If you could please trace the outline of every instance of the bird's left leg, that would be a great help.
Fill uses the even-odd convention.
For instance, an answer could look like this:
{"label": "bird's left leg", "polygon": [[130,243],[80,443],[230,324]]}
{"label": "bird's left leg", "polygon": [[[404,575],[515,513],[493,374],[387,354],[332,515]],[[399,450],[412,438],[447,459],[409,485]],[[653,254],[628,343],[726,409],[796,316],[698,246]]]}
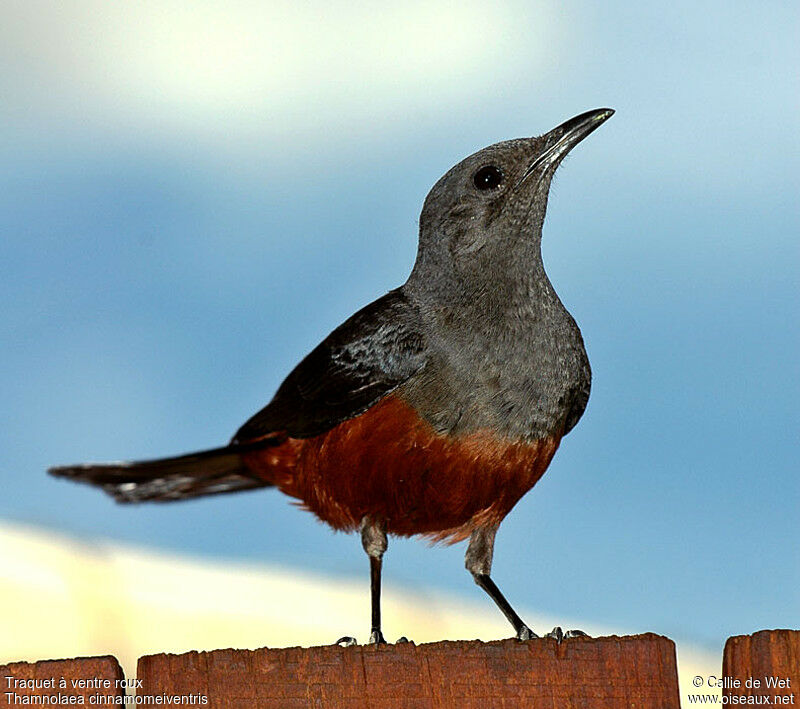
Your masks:
{"label": "bird's left leg", "polygon": [[[527,640],[538,637],[522,620],[512,607],[490,576],[492,563],[495,537],[497,528],[479,528],[474,530],[471,535],[465,559],[466,568],[471,572],[475,581],[494,601],[514,628],[518,640]],[[560,643],[562,639],[586,634],[581,631],[575,630],[569,631],[565,634],[560,627],[556,627],[544,637],[553,637]]]}
{"label": "bird's left leg", "polygon": [[369,644],[386,644],[381,629],[381,609],[380,605],[381,585],[382,557],[388,546],[388,542],[385,523],[381,520],[365,516],[361,524],[361,531],[362,545],[370,560],[371,598],[371,632],[369,640]]}
{"label": "bird's left leg", "polygon": [[515,611],[490,577],[493,555],[494,544],[497,527],[475,529],[471,535],[465,559],[465,566],[472,575],[476,583],[489,595],[512,625],[519,640],[527,640],[538,636],[530,630]]}

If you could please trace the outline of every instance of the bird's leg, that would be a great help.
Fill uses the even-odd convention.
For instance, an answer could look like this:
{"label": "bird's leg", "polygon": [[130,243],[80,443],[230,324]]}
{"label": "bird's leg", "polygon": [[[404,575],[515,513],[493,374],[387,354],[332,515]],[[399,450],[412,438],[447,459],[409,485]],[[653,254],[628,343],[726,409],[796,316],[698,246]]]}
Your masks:
{"label": "bird's leg", "polygon": [[385,523],[370,517],[364,517],[361,526],[362,545],[370,560],[371,600],[371,631],[369,643],[374,645],[385,644],[385,640],[381,631],[381,612],[380,605],[382,558],[388,544]]}
{"label": "bird's leg", "polygon": [[[475,581],[494,601],[512,625],[519,640],[527,640],[538,637],[522,620],[512,607],[490,576],[493,554],[494,543],[497,527],[493,528],[479,528],[472,532],[465,560],[466,567],[472,574]],[[564,633],[560,627],[556,627],[544,636],[556,639],[559,643],[565,638],[587,636],[585,632],[578,630],[571,630]]]}
{"label": "bird's leg", "polygon": [[478,528],[472,532],[465,558],[465,565],[468,571],[472,574],[475,581],[493,600],[513,626],[518,640],[526,640],[537,637],[528,627],[514,610],[494,582],[490,577],[496,528]]}

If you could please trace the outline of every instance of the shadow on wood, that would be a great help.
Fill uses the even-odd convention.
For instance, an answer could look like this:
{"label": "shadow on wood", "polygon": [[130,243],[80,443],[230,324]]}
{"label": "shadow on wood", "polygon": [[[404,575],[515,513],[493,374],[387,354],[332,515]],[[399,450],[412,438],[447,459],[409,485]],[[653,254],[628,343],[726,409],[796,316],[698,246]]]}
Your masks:
{"label": "shadow on wood", "polygon": [[417,646],[412,643],[384,646],[324,647],[196,652],[179,655],[160,654],[139,658],[138,673],[145,694],[207,695],[213,709],[292,708],[316,707],[418,709],[453,707],[463,709],[501,707],[558,707],[562,709],[616,709],[641,706],[650,709],[679,709],[679,698],[675,646],[670,639],[652,634],[638,636],[570,639],[559,644],[549,638],[523,642],[509,640],[485,643],[477,641],[442,642]]}

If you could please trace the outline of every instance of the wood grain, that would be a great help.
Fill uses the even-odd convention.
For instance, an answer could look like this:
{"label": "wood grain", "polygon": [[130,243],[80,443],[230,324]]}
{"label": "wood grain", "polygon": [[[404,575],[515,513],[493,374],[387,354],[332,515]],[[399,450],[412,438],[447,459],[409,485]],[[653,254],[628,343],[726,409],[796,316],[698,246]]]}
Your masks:
{"label": "wood grain", "polygon": [[[735,636],[728,639],[724,649],[722,671],[723,679],[728,678],[739,682],[739,686],[723,688],[723,695],[731,698],[735,695],[750,697],[759,697],[768,696],[772,705],[800,705],[800,630],[763,630],[750,635]],[[782,680],[787,682],[785,686],[768,686],[783,684]],[[755,687],[755,680],[759,681],[759,686]]]}
{"label": "wood grain", "polygon": [[[109,656],[40,661],[34,663],[22,662],[0,665],[0,682],[2,686],[0,693],[0,708],[29,705],[42,705],[36,699],[44,697],[62,697],[59,705],[76,706],[92,706],[91,698],[95,698],[94,704],[98,705],[96,695],[103,697],[123,697],[124,688],[115,684],[123,679],[123,672],[116,658]],[[14,687],[14,680],[37,680],[47,686],[36,688]],[[103,687],[104,679],[110,683],[111,687]],[[76,686],[73,681],[79,685],[82,680],[86,686]]]}
{"label": "wood grain", "polygon": [[194,652],[178,655],[163,654],[140,657],[138,671],[144,694],[208,695],[210,707],[224,709],[335,707],[346,709],[417,709],[456,707],[461,709],[531,707],[570,709],[618,709],[641,706],[650,709],[679,709],[679,695],[674,642],[664,637],[646,633],[640,636],[566,639],[561,645],[550,639],[539,639],[523,643],[513,640],[484,643],[477,641],[442,642],[417,646],[412,643],[384,646],[324,647]]}

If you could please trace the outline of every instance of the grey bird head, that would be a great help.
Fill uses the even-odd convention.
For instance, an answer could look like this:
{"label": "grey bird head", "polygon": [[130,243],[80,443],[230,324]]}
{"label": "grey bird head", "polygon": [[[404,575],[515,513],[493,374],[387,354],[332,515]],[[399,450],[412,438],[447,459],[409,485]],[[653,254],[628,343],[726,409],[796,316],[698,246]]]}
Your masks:
{"label": "grey bird head", "polygon": [[532,271],[541,262],[540,243],[550,184],[555,171],[567,153],[613,114],[613,109],[604,108],[586,112],[569,120],[542,136],[501,142],[483,149],[464,159],[445,174],[432,188],[425,201],[420,219],[420,234],[417,260],[407,286],[413,290],[424,290],[433,285],[447,283],[445,291],[455,294],[454,282],[471,285],[479,290],[491,282],[496,286],[498,273],[514,274],[518,269]]}

